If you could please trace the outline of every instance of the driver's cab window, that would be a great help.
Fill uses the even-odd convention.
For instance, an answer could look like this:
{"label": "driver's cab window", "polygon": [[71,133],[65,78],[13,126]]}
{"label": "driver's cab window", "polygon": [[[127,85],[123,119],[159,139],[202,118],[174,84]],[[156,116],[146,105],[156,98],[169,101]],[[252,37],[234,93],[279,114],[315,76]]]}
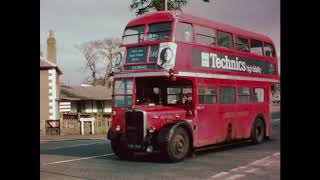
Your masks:
{"label": "driver's cab window", "polygon": [[171,105],[174,104],[184,104],[188,101],[192,101],[192,88],[190,87],[168,87],[167,90],[167,104]]}
{"label": "driver's cab window", "polygon": [[136,104],[138,105],[142,104],[149,105],[158,105],[162,104],[161,99],[161,89],[158,87],[143,87],[141,93],[143,94],[139,94],[137,97]]}

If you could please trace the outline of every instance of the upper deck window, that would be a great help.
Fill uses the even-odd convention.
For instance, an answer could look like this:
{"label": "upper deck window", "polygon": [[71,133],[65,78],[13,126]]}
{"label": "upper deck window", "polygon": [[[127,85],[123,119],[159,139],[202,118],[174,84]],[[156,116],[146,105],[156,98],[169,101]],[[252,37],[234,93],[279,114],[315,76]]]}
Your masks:
{"label": "upper deck window", "polygon": [[192,42],[193,40],[193,35],[192,26],[191,24],[183,23],[180,22],[179,24],[178,22],[175,28],[175,30],[174,37],[176,41]]}
{"label": "upper deck window", "polygon": [[232,48],[233,48],[232,34],[231,33],[221,32],[223,31],[218,31],[218,46],[219,46],[231,49]]}
{"label": "upper deck window", "polygon": [[251,40],[251,45],[250,52],[254,54],[261,55],[263,55],[262,44],[262,42],[254,39]]}
{"label": "upper deck window", "polygon": [[264,42],[264,55],[267,56],[271,57],[275,57],[275,53],[273,45],[269,43]]}
{"label": "upper deck window", "polygon": [[235,49],[241,51],[245,52],[249,52],[249,41],[248,39],[237,36],[235,40]]}
{"label": "upper deck window", "polygon": [[150,24],[149,26],[149,30],[145,39],[145,41],[153,41],[168,40],[170,38],[171,30],[172,23],[170,22],[164,22],[166,23],[162,23]]}
{"label": "upper deck window", "polygon": [[144,25],[139,26],[131,27],[126,28],[126,29],[124,33],[123,40],[123,44],[129,44],[140,43],[142,40],[144,32]]}
{"label": "upper deck window", "polygon": [[204,27],[196,25],[194,26],[195,30],[195,41],[200,44],[207,45],[209,45],[210,46],[215,44],[215,35],[213,30],[209,28]]}

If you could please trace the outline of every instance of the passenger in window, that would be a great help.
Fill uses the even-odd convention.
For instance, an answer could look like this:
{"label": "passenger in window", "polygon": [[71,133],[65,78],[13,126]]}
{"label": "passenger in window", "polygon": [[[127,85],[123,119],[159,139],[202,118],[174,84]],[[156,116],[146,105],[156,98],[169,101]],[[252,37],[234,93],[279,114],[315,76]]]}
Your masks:
{"label": "passenger in window", "polygon": [[182,100],[182,102],[185,106],[187,111],[187,116],[189,116],[193,115],[192,110],[193,110],[192,95],[191,93],[187,93],[186,96],[185,94]]}
{"label": "passenger in window", "polygon": [[266,56],[271,57],[272,57],[271,54],[271,52],[269,51],[264,52],[266,53]]}
{"label": "passenger in window", "polygon": [[185,31],[184,34],[184,41],[189,42],[193,41],[192,40],[192,33],[189,31]]}

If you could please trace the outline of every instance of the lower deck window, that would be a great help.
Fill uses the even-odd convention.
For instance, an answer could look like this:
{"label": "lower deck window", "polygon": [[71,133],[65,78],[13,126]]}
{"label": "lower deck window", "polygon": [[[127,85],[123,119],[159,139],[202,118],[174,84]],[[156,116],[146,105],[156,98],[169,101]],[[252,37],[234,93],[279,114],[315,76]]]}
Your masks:
{"label": "lower deck window", "polygon": [[199,87],[198,94],[199,104],[214,104],[218,101],[217,100],[216,88],[208,87]]}
{"label": "lower deck window", "polygon": [[265,92],[264,94],[264,89],[262,88],[254,88],[253,91],[253,102],[264,102],[264,96]]}
{"label": "lower deck window", "polygon": [[250,101],[250,89],[248,88],[239,88],[237,89],[238,101],[240,103],[249,103]]}
{"label": "lower deck window", "polygon": [[232,87],[221,87],[220,90],[220,103],[223,104],[231,104],[235,102],[235,89]]}

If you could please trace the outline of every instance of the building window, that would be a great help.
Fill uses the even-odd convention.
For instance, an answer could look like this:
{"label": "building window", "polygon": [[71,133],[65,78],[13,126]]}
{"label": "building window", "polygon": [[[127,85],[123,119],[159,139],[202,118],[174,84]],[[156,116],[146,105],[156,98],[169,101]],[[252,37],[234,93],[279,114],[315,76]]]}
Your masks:
{"label": "building window", "polygon": [[175,32],[174,37],[176,41],[192,42],[193,40],[193,35],[192,26],[191,24],[183,23],[178,23],[175,28]]}
{"label": "building window", "polygon": [[262,42],[254,39],[252,39],[251,42],[250,52],[254,54],[261,55],[263,55],[262,44]]}
{"label": "building window", "polygon": [[235,102],[235,89],[232,87],[221,87],[220,90],[220,103],[223,104],[231,104]]}
{"label": "building window", "polygon": [[218,46],[219,46],[231,49],[232,48],[233,48],[232,34],[230,33],[229,33],[218,31]]}
{"label": "building window", "polygon": [[249,40],[245,38],[239,37],[237,36],[235,40],[235,49],[241,51],[245,52],[249,52]]}
{"label": "building window", "polygon": [[264,96],[265,92],[264,94],[264,89],[262,88],[254,88],[253,91],[253,102],[264,102]]}
{"label": "building window", "polygon": [[100,112],[104,112],[104,110],[103,101],[96,101],[97,105],[97,111]]}
{"label": "building window", "polygon": [[216,88],[210,87],[199,87],[198,92],[198,93],[199,104],[215,104],[217,101],[217,97]]}
{"label": "building window", "polygon": [[250,89],[248,88],[238,88],[237,90],[238,102],[241,103],[249,103],[250,101]]}
{"label": "building window", "polygon": [[194,27],[195,29],[195,41],[200,44],[211,46],[211,45],[215,45],[215,35],[213,30],[209,28],[204,27],[195,25]]}

